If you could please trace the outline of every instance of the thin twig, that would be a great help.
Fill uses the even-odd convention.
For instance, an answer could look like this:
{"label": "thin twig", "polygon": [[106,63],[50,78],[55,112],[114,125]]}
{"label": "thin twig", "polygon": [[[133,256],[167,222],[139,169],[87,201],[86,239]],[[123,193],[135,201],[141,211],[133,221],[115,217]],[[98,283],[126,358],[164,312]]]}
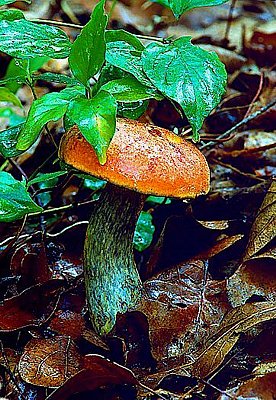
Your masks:
{"label": "thin twig", "polygon": [[261,71],[260,80],[258,88],[256,93],[246,113],[244,117],[245,118],[247,118],[251,111],[254,104],[258,98],[261,92],[263,87],[264,75],[263,71]]}
{"label": "thin twig", "polygon": [[[49,25],[53,25],[63,27],[67,27],[69,28],[81,30],[84,26],[82,25],[70,23],[59,21],[50,20],[44,19],[31,19],[30,22],[45,24]],[[152,36],[143,35],[135,34],[136,37],[143,40],[155,41],[164,43],[165,42],[169,40],[170,39],[156,37]]]}
{"label": "thin twig", "polygon": [[[265,112],[276,104],[276,99],[274,99],[265,106],[264,106],[260,109],[254,113],[245,118],[237,124],[222,134],[217,137],[216,139],[222,139],[233,133],[235,131],[242,126],[246,124],[250,121],[254,119]],[[210,141],[199,147],[201,151],[202,150],[208,147],[212,146],[216,144],[216,142],[212,141]]]}
{"label": "thin twig", "polygon": [[49,209],[37,212],[29,213],[28,216],[31,217],[48,214],[64,212],[65,211],[76,208],[77,207],[90,204],[95,202],[97,200],[92,199],[81,203],[75,203],[59,207]]}
{"label": "thin twig", "polygon": [[234,172],[238,174],[247,177],[245,178],[261,181],[265,181],[265,179],[252,174],[241,171],[237,168],[231,165],[232,164],[225,163],[217,159],[213,158],[212,157],[209,161],[224,167],[227,168],[231,169]]}
{"label": "thin twig", "polygon": [[228,38],[231,26],[231,24],[233,20],[233,12],[235,7],[236,1],[237,0],[232,0],[228,15],[226,29],[223,41],[224,43],[228,43]]}
{"label": "thin twig", "polygon": [[57,237],[74,228],[77,226],[84,225],[88,225],[89,221],[88,220],[86,221],[81,221],[77,222],[72,225],[66,227],[59,232],[51,234],[52,233],[46,233],[46,236],[49,237],[54,238],[52,237]]}

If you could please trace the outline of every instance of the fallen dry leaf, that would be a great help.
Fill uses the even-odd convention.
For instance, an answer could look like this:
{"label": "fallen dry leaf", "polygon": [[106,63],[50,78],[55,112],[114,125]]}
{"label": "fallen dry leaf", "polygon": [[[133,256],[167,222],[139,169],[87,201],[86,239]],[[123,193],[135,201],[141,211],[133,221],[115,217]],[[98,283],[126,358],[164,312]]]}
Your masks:
{"label": "fallen dry leaf", "polygon": [[18,295],[4,301],[4,302],[0,307],[0,332],[8,332],[31,326],[39,326],[46,321],[53,311],[58,301],[59,295],[63,288],[64,282],[60,280],[51,280],[45,283],[33,286],[25,290]]}
{"label": "fallen dry leaf", "polygon": [[77,373],[81,369],[82,357],[78,351],[77,347],[71,339],[71,338],[63,336],[59,336],[49,339],[33,339],[28,342],[20,359],[18,367],[21,378],[26,382],[34,385],[52,388],[58,387],[64,383],[68,379]]}
{"label": "fallen dry leaf", "polygon": [[[236,399],[243,399],[270,400],[274,400],[276,391],[276,372],[272,372],[260,377],[257,377],[249,380],[244,383],[237,389],[232,389],[229,393],[232,397]],[[225,395],[221,395],[218,400],[228,400],[229,396]]]}
{"label": "fallen dry leaf", "polygon": [[256,254],[272,241],[276,236],[276,196],[275,198],[276,190],[276,181],[272,181],[258,213],[251,229],[247,246],[244,257],[244,261],[249,259]]}
{"label": "fallen dry leaf", "polygon": [[192,376],[195,376],[203,378],[212,373],[223,361],[225,357],[233,347],[238,340],[241,333],[245,332],[254,326],[262,322],[276,318],[276,304],[272,302],[258,303],[246,304],[232,310],[226,315],[214,337],[209,339],[209,343],[192,366],[191,371]]}
{"label": "fallen dry leaf", "polygon": [[215,335],[209,338],[205,347],[198,355],[194,355],[195,360],[182,365],[147,376],[144,381],[148,386],[155,387],[166,377],[170,375],[178,375],[182,376],[204,378],[216,370],[222,363],[227,354],[228,354],[237,342],[241,333],[245,332],[259,323],[276,318],[276,307],[275,303],[269,302],[264,302],[262,303],[256,303],[246,304],[230,311],[223,320]]}
{"label": "fallen dry leaf", "polygon": [[155,359],[163,363],[168,362],[168,359],[191,353],[194,349],[196,342],[202,342],[202,338],[214,331],[225,314],[230,308],[229,304],[225,295],[225,281],[212,281],[209,276],[206,270],[206,264],[202,261],[192,261],[192,262],[179,266],[168,271],[164,272],[144,283],[145,295],[141,304],[136,310],[141,312],[146,316],[149,326],[149,333],[152,353]]}
{"label": "fallen dry leaf", "polygon": [[244,262],[228,280],[227,285],[227,290],[229,299],[234,308],[245,303],[251,296],[255,295],[264,297],[268,301],[276,301],[276,271],[275,267],[276,253],[276,249],[274,248],[269,251],[255,256]]}
{"label": "fallen dry leaf", "polygon": [[259,364],[256,368],[254,368],[253,372],[256,376],[261,375],[266,375],[267,373],[276,372],[276,361],[272,362],[263,363]]}
{"label": "fallen dry leaf", "polygon": [[105,350],[110,350],[106,344],[95,332],[90,329],[86,328],[86,322],[84,318],[81,314],[74,311],[68,310],[58,310],[55,315],[51,320],[49,327],[56,332],[61,335],[69,336],[75,340],[83,338],[90,342],[92,344]]}
{"label": "fallen dry leaf", "polygon": [[99,355],[88,355],[84,357],[83,364],[83,369],[64,383],[64,385],[59,388],[50,395],[46,400],[66,400],[70,398],[74,395],[86,391],[92,391],[103,386],[106,386],[114,384],[121,384],[137,385],[138,381],[130,370],[116,363],[110,361]]}
{"label": "fallen dry leaf", "polygon": [[51,277],[51,272],[48,266],[47,256],[46,254],[45,247],[43,243],[25,243],[19,247],[15,249],[11,259],[10,269],[14,275],[20,275],[20,282],[24,287],[48,281]]}

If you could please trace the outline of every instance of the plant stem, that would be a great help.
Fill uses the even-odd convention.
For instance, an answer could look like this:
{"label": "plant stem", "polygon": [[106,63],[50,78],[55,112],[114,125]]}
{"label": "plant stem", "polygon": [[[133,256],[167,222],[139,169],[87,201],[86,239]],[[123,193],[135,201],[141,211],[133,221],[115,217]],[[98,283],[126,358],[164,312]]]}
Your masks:
{"label": "plant stem", "polygon": [[94,327],[99,334],[106,334],[112,329],[116,321],[116,313],[124,313],[136,304],[141,294],[141,281],[135,263],[133,255],[133,238],[137,220],[142,209],[146,196],[126,189],[119,188],[111,184],[107,184],[89,222],[84,247],[84,271],[87,301],[91,320]]}
{"label": "plant stem", "polygon": [[[43,24],[59,26],[64,27],[81,30],[83,27],[82,25],[70,23],[59,21],[50,20],[44,19],[31,19],[30,21],[35,23],[39,23]],[[143,40],[155,41],[164,43],[168,41],[168,39],[151,36],[135,34],[136,37]]]}

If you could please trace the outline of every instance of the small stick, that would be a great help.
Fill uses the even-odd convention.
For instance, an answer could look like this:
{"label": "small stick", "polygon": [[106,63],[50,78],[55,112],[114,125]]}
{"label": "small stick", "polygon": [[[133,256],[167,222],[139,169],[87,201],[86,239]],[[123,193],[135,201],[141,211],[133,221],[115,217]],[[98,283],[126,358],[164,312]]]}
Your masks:
{"label": "small stick", "polygon": [[[254,113],[249,115],[247,118],[245,118],[241,121],[225,132],[217,137],[217,139],[222,139],[226,137],[231,134],[240,127],[246,124],[260,115],[276,104],[276,99],[274,99],[265,106],[264,106],[260,109]],[[216,142],[212,141],[210,141],[199,147],[201,151],[202,150],[206,148],[216,144]]]}

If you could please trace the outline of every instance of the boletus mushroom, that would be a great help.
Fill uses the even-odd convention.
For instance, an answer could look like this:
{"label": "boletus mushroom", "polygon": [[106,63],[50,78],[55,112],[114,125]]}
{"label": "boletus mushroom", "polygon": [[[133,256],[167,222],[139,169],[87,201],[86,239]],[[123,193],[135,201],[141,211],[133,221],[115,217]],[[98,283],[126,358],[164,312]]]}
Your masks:
{"label": "boletus mushroom", "polygon": [[107,160],[104,166],[100,164],[92,147],[84,138],[76,126],[72,127],[62,138],[59,154],[61,160],[79,170],[108,181],[91,216],[87,230],[84,247],[84,273],[87,299],[90,316],[93,326],[99,334],[107,334],[115,324],[117,313],[124,313],[139,301],[142,291],[142,286],[133,256],[133,238],[137,220],[147,195],[167,196],[185,199],[208,193],[209,187],[209,168],[205,158],[193,144],[165,129],[132,120],[118,118],[115,134],[107,151]]}

